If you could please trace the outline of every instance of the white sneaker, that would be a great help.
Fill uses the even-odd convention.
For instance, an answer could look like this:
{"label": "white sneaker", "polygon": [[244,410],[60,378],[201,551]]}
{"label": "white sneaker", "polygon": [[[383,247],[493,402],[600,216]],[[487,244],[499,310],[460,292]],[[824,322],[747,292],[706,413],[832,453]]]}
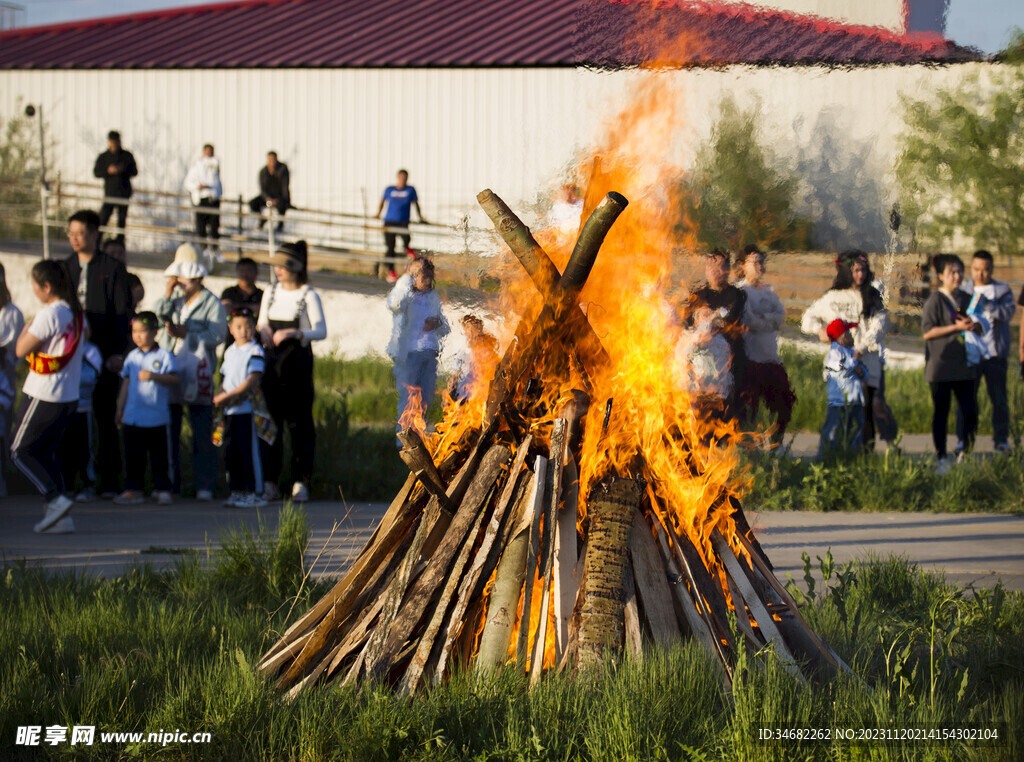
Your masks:
{"label": "white sneaker", "polygon": [[57,523],[68,511],[75,503],[64,495],[59,495],[46,504],[46,510],[43,519],[34,526],[33,530],[37,533],[41,533],[45,532]]}
{"label": "white sneaker", "polygon": [[202,502],[209,502],[213,500],[213,495],[212,491],[208,490],[198,490],[196,496],[197,501]]}
{"label": "white sneaker", "polygon": [[254,493],[245,493],[243,497],[236,502],[234,506],[241,508],[258,508],[267,506],[267,501],[261,496],[257,495]]}
{"label": "white sneaker", "polygon": [[75,527],[73,519],[71,516],[66,515],[48,529],[40,533],[51,534],[69,534],[75,532]]}
{"label": "white sneaker", "polygon": [[223,507],[238,507],[240,502],[244,497],[245,493],[238,491],[233,491],[223,503]]}
{"label": "white sneaker", "polygon": [[309,495],[308,490],[305,484],[301,482],[295,482],[293,486],[292,495],[292,500],[295,502],[305,502],[309,500]]}
{"label": "white sneaker", "polygon": [[171,493],[166,491],[162,491],[157,493],[157,504],[165,506],[173,504]]}
{"label": "white sneaker", "polygon": [[96,498],[96,491],[91,487],[86,487],[75,496],[75,502],[82,503],[88,503],[93,502]]}
{"label": "white sneaker", "polygon": [[275,501],[281,499],[281,494],[276,484],[272,482],[266,481],[263,486],[264,486],[263,495],[266,500],[271,501]]}

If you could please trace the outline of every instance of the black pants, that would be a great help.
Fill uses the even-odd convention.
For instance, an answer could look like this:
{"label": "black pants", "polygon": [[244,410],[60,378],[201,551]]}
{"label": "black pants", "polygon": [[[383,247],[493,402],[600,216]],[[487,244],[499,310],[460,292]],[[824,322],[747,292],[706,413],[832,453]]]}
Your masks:
{"label": "black pants", "polygon": [[883,370],[878,388],[864,384],[865,402],[864,447],[869,449],[873,449],[877,429],[878,436],[887,443],[892,443],[896,438],[898,431],[898,425],[892,412],[885,399],[885,378]]}
{"label": "black pants", "polygon": [[225,415],[224,447],[225,451],[225,463],[228,473],[229,488],[231,492],[249,492],[262,493],[264,480],[260,452],[259,441],[256,436],[253,415],[249,413]]}
{"label": "black pants", "polygon": [[[268,207],[265,198],[261,196],[257,196],[250,200],[249,205],[250,209],[255,213],[261,215],[267,212]],[[283,217],[290,206],[288,203],[282,200],[278,200],[278,205],[274,207],[275,213],[279,218]],[[283,226],[283,220],[279,220],[276,227],[277,232],[281,230]],[[262,228],[265,224],[266,220],[261,217],[258,227]]]}
{"label": "black pants", "polygon": [[99,492],[120,492],[121,477],[123,462],[121,456],[120,434],[115,421],[117,399],[120,381],[117,374],[104,370],[98,378],[93,397],[93,402],[96,424],[98,449],[97,454],[97,476]]}
{"label": "black pants", "polygon": [[124,240],[124,235],[123,231],[126,224],[128,205],[128,198],[124,198],[123,202],[113,203],[104,203],[101,207],[99,214],[101,227],[107,225],[116,208],[117,214],[117,226],[122,232],[117,236],[117,240],[123,244]]}
{"label": "black pants", "polygon": [[[388,268],[394,270],[396,259],[400,260],[401,256],[396,256],[396,243],[399,238],[402,242],[402,256],[409,247],[411,242],[411,236],[408,231],[408,222],[389,222],[385,221],[385,227],[396,230],[385,230],[384,235],[386,250],[385,256],[388,260]],[[400,229],[406,232],[396,232]]]}
{"label": "black pants", "polygon": [[951,403],[951,396],[955,395],[959,409],[964,416],[964,435],[962,440],[967,451],[972,450],[978,423],[978,416],[976,396],[976,382],[972,379],[959,381],[930,382],[934,410],[932,424],[933,443],[938,457],[945,457],[947,449],[947,424]]}
{"label": "black pants", "polygon": [[196,224],[196,235],[201,238],[210,240],[209,245],[216,251],[218,246],[220,215],[202,211],[206,209],[220,210],[220,199],[201,199],[196,208],[195,220]]}
{"label": "black pants", "polygon": [[268,357],[262,385],[268,409],[278,428],[278,435],[273,446],[260,441],[265,480],[276,483],[280,480],[283,456],[283,435],[286,427],[289,433],[291,445],[291,479],[308,485],[313,471],[315,448],[315,429],[312,415],[313,393],[313,352],[307,347],[293,349],[282,362],[277,363],[272,357]]}
{"label": "black pants", "polygon": [[57,457],[61,464],[65,487],[69,491],[74,489],[81,476],[81,488],[93,487],[96,480],[93,453],[93,435],[92,412],[75,412],[70,419]]}
{"label": "black pants", "polygon": [[23,394],[21,408],[11,441],[11,460],[49,502],[64,491],[64,481],[57,454],[67,428],[67,424],[77,406],[77,401],[58,403],[42,401]]}
{"label": "black pants", "polygon": [[[1009,439],[1009,410],[1007,394],[1007,384],[1008,362],[1007,358],[991,358],[981,362],[979,369],[979,376],[975,383],[975,396],[980,388],[982,379],[984,379],[988,395],[992,405],[992,418],[993,440],[994,444],[998,445],[1007,443]],[[963,435],[964,425],[962,412],[958,410],[957,421],[957,434],[960,441],[964,440]]]}
{"label": "black pants", "polygon": [[169,459],[170,439],[170,426],[143,427],[124,425],[125,462],[125,485],[127,490],[142,491],[144,484],[147,460],[152,469],[154,487],[157,492],[170,492],[172,484],[172,476]]}

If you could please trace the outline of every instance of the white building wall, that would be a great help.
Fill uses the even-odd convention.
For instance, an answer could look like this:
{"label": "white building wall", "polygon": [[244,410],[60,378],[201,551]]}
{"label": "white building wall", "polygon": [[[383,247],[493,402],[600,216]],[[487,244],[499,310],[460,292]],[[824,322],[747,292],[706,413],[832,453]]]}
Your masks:
{"label": "white building wall", "polygon": [[[643,73],[556,69],[283,70],[85,71],[0,71],[0,114],[12,115],[29,103],[41,103],[56,148],[47,159],[65,180],[92,181],[92,165],[109,129],[119,129],[140,166],[137,188],[178,191],[188,166],[204,142],[213,142],[221,159],[226,197],[254,195],[266,151],[274,148],[291,169],[293,201],[300,206],[350,212],[374,211],[379,193],[400,166],[409,169],[428,220],[453,223],[468,212],[476,225],[486,223],[475,204],[475,193],[488,186],[523,211],[542,198],[628,103]],[[816,217],[842,206],[845,187],[858,194],[852,205],[872,205],[871,231],[863,219],[854,235],[879,236],[891,199],[890,173],[901,128],[900,103],[902,96],[924,97],[981,64],[951,67],[912,66],[829,69],[822,67],[737,67],[664,73],[686,117],[675,127],[673,145],[664,146],[665,163],[685,165],[709,132],[722,98],[730,94],[742,105],[761,104],[765,139],[787,167],[812,177],[805,205]],[[870,240],[837,242],[870,245]]]}

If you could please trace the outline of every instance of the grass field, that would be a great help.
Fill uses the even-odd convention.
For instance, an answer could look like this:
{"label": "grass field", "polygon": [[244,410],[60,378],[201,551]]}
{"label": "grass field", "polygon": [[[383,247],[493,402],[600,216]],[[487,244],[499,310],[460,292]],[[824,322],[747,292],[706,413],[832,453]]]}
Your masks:
{"label": "grass field", "polygon": [[[867,559],[838,570],[827,556],[820,564],[825,581],[798,593],[806,619],[852,667],[855,675],[812,686],[796,683],[769,653],[739,660],[733,688],[724,689],[719,668],[692,641],[574,679],[566,675],[549,677],[531,691],[512,669],[482,680],[465,673],[413,700],[397,698],[384,688],[315,688],[289,703],[252,669],[272,637],[316,601],[326,586],[305,583],[300,558],[307,535],[303,514],[285,509],[278,536],[237,534],[209,554],[184,556],[174,572],[157,572],[143,565],[115,579],[49,574],[19,565],[0,570],[0,759],[321,760],[609,760],[1019,760],[1024,752],[1019,731],[1024,725],[1024,595],[999,588],[965,591],[896,558]],[[995,728],[1000,736],[996,744],[870,742],[759,742],[760,728],[866,728]],[[96,725],[96,732],[210,732],[209,745],[103,744],[30,748],[11,746],[19,725]]]}

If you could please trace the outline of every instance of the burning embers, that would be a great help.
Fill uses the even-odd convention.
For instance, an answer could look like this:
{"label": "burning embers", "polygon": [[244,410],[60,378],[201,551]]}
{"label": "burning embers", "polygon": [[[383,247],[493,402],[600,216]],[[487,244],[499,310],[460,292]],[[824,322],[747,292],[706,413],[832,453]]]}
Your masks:
{"label": "burning embers", "polygon": [[519,325],[501,360],[465,405],[450,408],[428,445],[413,427],[401,432],[402,456],[412,473],[357,559],[334,589],[288,629],[260,663],[260,670],[292,693],[321,680],[381,679],[409,694],[446,678],[456,664],[484,671],[512,662],[536,681],[547,670],[584,668],[624,649],[640,656],[646,642],[665,644],[692,635],[720,660],[728,682],[737,648],[757,652],[770,645],[792,672],[802,677],[825,677],[846,666],[806,624],[749,529],[734,491],[737,475],[732,432],[702,418],[689,398],[672,384],[674,345],[664,328],[665,310],[650,294],[627,288],[605,312],[620,325],[599,335],[578,304],[602,243],[628,201],[611,192],[591,212],[561,273],[518,218],[489,190],[477,198],[543,298]]}

